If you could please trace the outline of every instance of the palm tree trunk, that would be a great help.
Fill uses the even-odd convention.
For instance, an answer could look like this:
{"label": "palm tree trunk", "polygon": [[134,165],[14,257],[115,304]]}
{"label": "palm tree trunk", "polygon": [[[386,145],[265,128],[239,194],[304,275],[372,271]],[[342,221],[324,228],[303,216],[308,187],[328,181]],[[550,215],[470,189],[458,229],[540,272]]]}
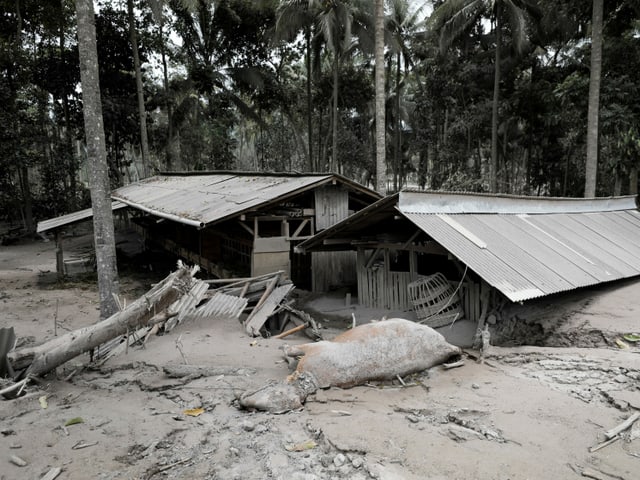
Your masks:
{"label": "palm tree trunk", "polygon": [[401,141],[400,137],[401,133],[400,103],[401,95],[401,89],[400,85],[401,75],[401,64],[400,66],[401,56],[399,51],[396,56],[397,63],[396,68],[396,94],[395,101],[396,123],[394,130],[394,163],[395,167],[394,174],[394,191],[398,191],[401,186],[402,182],[401,148]]}
{"label": "palm tree trunk", "polygon": [[162,23],[160,23],[159,30],[161,46],[161,58],[163,69],[163,81],[165,93],[167,116],[167,136],[165,152],[166,156],[166,169],[170,172],[172,169],[174,164],[175,152],[174,144],[173,117],[172,104],[170,99],[169,90],[168,68],[166,56],[166,48],[165,39],[163,34]]}
{"label": "palm tree trunk", "polygon": [[89,177],[93,214],[94,237],[97,267],[100,304],[100,316],[103,320],[115,313],[118,309],[114,295],[119,292],[113,219],[111,205],[110,191],[102,110],[101,104],[96,41],[95,20],[92,0],[76,0],[77,30],[83,102],[83,109],[88,155]]}
{"label": "palm tree trunk", "polygon": [[[76,179],[78,167],[73,146],[73,142],[71,132],[69,103],[67,92],[63,91],[61,95],[63,110],[64,125],[63,146],[64,163],[67,169],[67,173],[69,180],[69,208],[73,211],[77,210],[77,184]],[[65,14],[63,1],[61,0],[59,4],[59,19],[60,23],[59,38],[60,60],[61,64],[64,64],[65,32]]]}
{"label": "palm tree trunk", "polygon": [[598,157],[599,104],[602,63],[602,49],[603,39],[602,34],[603,12],[603,0],[593,0],[592,25],[591,66],[589,88],[587,128],[587,150],[585,170],[585,190],[584,195],[586,198],[595,197],[596,192]]}
{"label": "palm tree trunk", "polygon": [[339,54],[336,50],[335,54],[333,78],[333,106],[332,117],[332,152],[331,163],[328,171],[337,171],[338,139],[337,140],[338,124],[338,102],[339,84],[338,86],[339,78]]}
{"label": "palm tree trunk", "polygon": [[496,11],[496,49],[495,56],[494,79],[494,85],[491,126],[492,130],[491,149],[490,180],[490,190],[493,194],[497,192],[497,178],[498,156],[498,123],[499,89],[501,71],[500,66],[501,57],[500,53],[501,41],[501,31],[500,12]]}
{"label": "palm tree trunk", "polygon": [[311,65],[311,28],[307,27],[305,31],[306,51],[306,55],[305,59],[307,75],[306,88],[307,92],[307,118],[308,140],[308,165],[311,172],[315,171],[315,166],[313,158],[313,134],[312,109],[311,84],[312,80]]}
{"label": "palm tree trunk", "polygon": [[146,112],[145,108],[143,86],[139,55],[133,7],[133,0],[127,0],[127,7],[129,26],[129,34],[132,47],[136,82],[136,86],[140,124],[141,153],[142,157],[142,168],[144,177],[148,176],[148,162],[149,158],[146,119]]}
{"label": "palm tree trunk", "polygon": [[376,191],[383,195],[386,193],[386,161],[385,128],[386,124],[385,119],[385,81],[384,58],[384,0],[375,0],[375,113],[376,119],[375,123],[376,137]]}

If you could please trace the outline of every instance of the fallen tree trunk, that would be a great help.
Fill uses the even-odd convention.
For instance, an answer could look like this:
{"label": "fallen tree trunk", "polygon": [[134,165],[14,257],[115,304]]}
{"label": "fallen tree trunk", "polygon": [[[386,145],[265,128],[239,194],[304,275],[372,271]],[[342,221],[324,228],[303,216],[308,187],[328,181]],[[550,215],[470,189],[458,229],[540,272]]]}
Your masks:
{"label": "fallen tree trunk", "polygon": [[161,282],[157,284],[146,294],[135,301],[125,309],[96,324],[73,331],[37,346],[19,349],[9,353],[7,357],[16,371],[28,367],[27,373],[33,375],[39,375],[49,372],[65,362],[110,340],[129,331],[146,325],[155,315],[168,307],[183,295],[188,290],[191,279],[195,272],[184,266],[179,266],[178,270],[172,273]]}

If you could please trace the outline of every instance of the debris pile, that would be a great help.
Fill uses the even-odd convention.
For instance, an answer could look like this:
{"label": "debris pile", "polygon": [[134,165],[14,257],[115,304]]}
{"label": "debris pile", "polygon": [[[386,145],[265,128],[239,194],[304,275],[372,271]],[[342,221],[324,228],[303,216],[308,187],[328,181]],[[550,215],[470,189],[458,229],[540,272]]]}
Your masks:
{"label": "debris pile", "polygon": [[[246,333],[252,336],[270,336],[269,331],[277,331],[281,333],[276,338],[283,338],[298,331],[305,330],[305,334],[316,340],[322,339],[317,323],[310,315],[293,307],[293,301],[287,299],[295,287],[282,271],[272,273],[255,277],[240,279],[212,280],[207,282],[211,285],[222,284],[208,292],[208,302],[197,310],[195,314],[217,315],[221,313],[227,318],[239,318],[242,313],[246,314],[243,323]],[[293,324],[293,328],[285,330],[289,324]]]}
{"label": "debris pile", "polygon": [[205,317],[209,319],[240,319],[247,334],[254,336],[263,335],[268,337],[273,330],[280,332],[274,338],[283,338],[302,329],[314,340],[321,339],[318,326],[310,315],[293,307],[293,301],[287,298],[295,287],[282,271],[251,278],[218,280],[199,280],[194,277],[199,270],[198,266],[190,268],[178,261],[178,268],[141,297],[126,307],[119,301],[120,311],[109,318],[90,326],[82,328],[54,338],[39,345],[14,348],[15,340],[12,330],[2,331],[3,346],[1,353],[3,369],[18,382],[8,386],[2,385],[0,394],[8,398],[22,395],[28,382],[50,371],[81,354],[90,352],[93,365],[102,365],[111,358],[127,351],[130,346],[137,344],[145,344],[152,335],[169,332],[187,318]]}

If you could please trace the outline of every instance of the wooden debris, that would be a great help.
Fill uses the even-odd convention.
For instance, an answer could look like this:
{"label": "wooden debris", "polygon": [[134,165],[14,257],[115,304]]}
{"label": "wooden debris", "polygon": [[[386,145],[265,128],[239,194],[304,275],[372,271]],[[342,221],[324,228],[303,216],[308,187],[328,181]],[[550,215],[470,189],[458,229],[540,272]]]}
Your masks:
{"label": "wooden debris", "polygon": [[148,480],[157,474],[165,471],[175,467],[182,464],[186,463],[192,460],[192,456],[187,458],[183,459],[161,467],[155,467],[149,470],[145,478]]}
{"label": "wooden debris", "polygon": [[342,410],[331,410],[332,413],[343,416],[350,416],[352,415],[351,412]]}
{"label": "wooden debris", "polygon": [[303,323],[305,324],[298,325],[280,334],[273,337],[271,338],[280,339],[281,339],[305,329],[309,326],[307,323]]}
{"label": "wooden debris", "polygon": [[40,480],[54,480],[59,476],[62,471],[63,470],[59,467],[54,467],[49,470]]}
{"label": "wooden debris", "polygon": [[450,369],[461,367],[465,364],[464,360],[459,360],[459,361],[448,363],[444,363],[442,364],[443,368],[447,370]]}
{"label": "wooden debris", "polygon": [[619,425],[605,432],[605,436],[609,439],[611,439],[616,436],[620,433],[633,425],[640,417],[640,412],[636,412],[626,420]]}
{"label": "wooden debris", "polygon": [[282,301],[289,293],[294,288],[294,284],[286,284],[275,288],[267,294],[267,290],[258,304],[244,323],[245,331],[252,336],[257,336],[260,334],[260,330],[269,317],[273,314]]}
{"label": "wooden debris", "polygon": [[27,462],[23,459],[15,455],[10,455],[9,460],[9,461],[15,465],[22,467],[26,466],[27,464]]}
{"label": "wooden debris", "polygon": [[[206,295],[210,300],[196,310],[196,316],[238,318],[244,309],[249,313],[243,323],[245,330],[250,336],[258,336],[268,320],[275,315],[285,310],[285,306],[291,308],[286,299],[289,294],[295,287],[284,275],[284,270],[255,277],[206,281],[210,286],[221,285],[220,287],[212,289]],[[313,331],[316,338],[317,327],[312,318],[310,323],[305,315],[301,313],[296,315],[300,321],[293,321],[298,326],[305,324]],[[282,330],[290,319],[292,311],[287,311],[281,320],[279,326]]]}
{"label": "wooden debris", "polygon": [[304,329],[304,333],[313,340],[323,340],[318,325],[311,315],[303,311],[294,308],[288,304],[284,304],[280,307],[289,314],[289,319],[294,323],[298,325],[306,324],[309,327]]}
{"label": "wooden debris", "polygon": [[209,295],[212,296],[216,293],[223,293],[240,297],[245,297],[251,301],[259,301],[268,285],[272,282],[274,277],[282,278],[283,270],[255,277],[240,279],[229,279],[233,282],[210,291]]}
{"label": "wooden debris", "polygon": [[15,383],[12,385],[1,390],[0,391],[0,396],[3,396],[7,398],[14,398],[20,395],[20,394],[25,387],[30,378],[28,375],[27,377],[20,381]]}
{"label": "wooden debris", "polygon": [[98,443],[97,441],[93,442],[86,443],[82,440],[78,442],[71,447],[74,450],[82,449],[93,446],[97,445]]}
{"label": "wooden debris", "polygon": [[614,443],[619,440],[620,440],[620,436],[616,436],[614,437],[609,439],[599,444],[589,448],[589,453],[593,453]]}
{"label": "wooden debris", "polygon": [[587,467],[581,473],[583,477],[590,478],[596,480],[624,480],[624,478],[617,475],[613,475],[605,473],[595,469]]}
{"label": "wooden debris", "polygon": [[189,363],[183,350],[182,347],[183,346],[181,340],[182,335],[179,335],[175,342],[176,347],[181,355],[183,359],[184,363],[188,365],[188,363]]}
{"label": "wooden debris", "polygon": [[15,371],[28,367],[28,372],[33,375],[39,375],[49,372],[65,362],[110,340],[126,332],[144,326],[153,318],[155,313],[164,310],[179,299],[192,282],[192,278],[198,269],[189,269],[180,263],[178,269],[159,283],[146,294],[131,304],[125,309],[104,320],[93,325],[76,330],[34,347],[27,347],[10,352],[7,356]]}

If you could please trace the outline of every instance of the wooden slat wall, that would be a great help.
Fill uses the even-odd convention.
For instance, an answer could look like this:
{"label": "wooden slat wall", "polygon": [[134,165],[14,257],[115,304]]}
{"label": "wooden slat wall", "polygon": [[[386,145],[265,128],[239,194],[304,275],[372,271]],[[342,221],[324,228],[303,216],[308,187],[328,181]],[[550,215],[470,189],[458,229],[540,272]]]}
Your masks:
{"label": "wooden slat wall", "polygon": [[395,310],[407,310],[411,309],[411,304],[408,295],[408,285],[413,279],[411,274],[407,272],[389,272],[389,279],[388,288],[386,289],[388,297],[388,306],[387,308]]}
{"label": "wooden slat wall", "polygon": [[327,228],[348,217],[348,191],[340,186],[328,185],[315,190],[315,211],[316,215],[315,219],[316,227],[316,231],[318,232]]}
{"label": "wooden slat wall", "polygon": [[393,272],[387,271],[387,267],[366,269],[365,266],[367,259],[365,250],[359,250],[357,261],[358,285],[358,299],[360,304],[366,306],[376,308],[382,308],[394,310],[408,310],[412,308],[408,295],[408,284],[415,279],[415,275],[408,272]]}
{"label": "wooden slat wall", "polygon": [[480,284],[468,281],[463,283],[459,291],[464,311],[464,318],[472,321],[477,322],[481,314],[481,305]]}
{"label": "wooden slat wall", "polygon": [[[348,285],[356,282],[356,257],[354,252],[314,252],[312,256],[312,289],[316,292],[326,292],[332,287]],[[340,186],[328,185],[315,190],[315,209],[316,215],[315,220],[316,232],[323,230],[346,218],[349,214],[348,207],[349,196],[348,191]]]}
{"label": "wooden slat wall", "polygon": [[312,277],[313,284],[312,288],[314,292],[326,292],[335,287],[341,287],[347,285],[351,285],[356,283],[356,256],[355,252],[314,252],[311,259]]}

